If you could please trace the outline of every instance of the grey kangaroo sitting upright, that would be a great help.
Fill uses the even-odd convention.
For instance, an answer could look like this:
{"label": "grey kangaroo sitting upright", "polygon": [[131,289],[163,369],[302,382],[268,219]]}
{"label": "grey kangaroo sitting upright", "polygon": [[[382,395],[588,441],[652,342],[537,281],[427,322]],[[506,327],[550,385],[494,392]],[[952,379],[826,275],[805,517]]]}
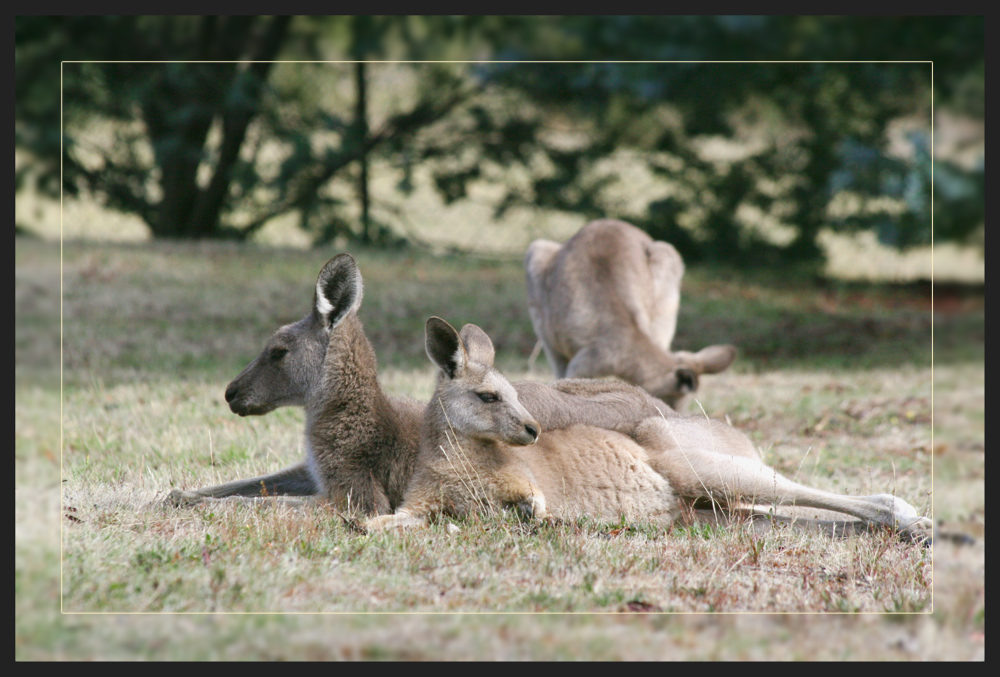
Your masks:
{"label": "grey kangaroo sitting upright", "polygon": [[542,239],[531,242],[525,255],[529,313],[534,328],[557,378],[615,376],[642,387],[676,409],[688,394],[697,390],[700,374],[723,372],[737,356],[734,346],[716,345],[693,352],[671,350],[679,308],[684,263],[673,245],[655,240],[634,226],[614,219],[591,221],[564,244]]}
{"label": "grey kangaroo sitting upright", "polygon": [[[229,497],[316,496],[343,508],[353,507],[366,514],[390,514],[402,501],[417,455],[424,404],[408,398],[389,396],[379,386],[376,356],[357,315],[363,292],[362,278],[353,258],[344,252],[325,263],[316,281],[312,309],[305,317],[274,332],[259,355],[229,384],[224,395],[232,411],[240,416],[262,415],[282,406],[304,406],[306,413],[305,438],[306,460],[272,474],[189,491],[173,489],[167,500],[176,506]],[[649,417],[664,407],[639,388],[615,382],[565,381],[552,388],[529,382],[514,386],[546,429],[562,428],[581,420],[609,428],[631,425],[637,411]]]}
{"label": "grey kangaroo sitting upright", "polygon": [[399,504],[409,480],[418,440],[417,424],[425,407],[421,402],[387,395],[378,384],[376,355],[357,316],[363,293],[362,280],[354,259],[345,252],[325,263],[316,281],[312,311],[297,322],[279,328],[272,335],[261,352],[228,386],[224,394],[231,410],[241,416],[265,414],[281,406],[304,406],[306,413],[305,438],[307,452],[305,461],[275,473],[191,491],[174,490],[167,499],[176,505],[193,504],[208,499],[236,496],[317,496],[343,508],[352,507],[368,514],[387,513]]}
{"label": "grey kangaroo sitting upright", "polygon": [[[520,403],[518,391],[494,368],[494,348],[488,336],[478,326],[466,324],[460,333],[441,318],[433,317],[426,322],[426,349],[431,361],[439,367],[437,388],[424,414],[420,453],[414,475],[401,506],[393,514],[371,518],[365,526],[370,530],[421,525],[433,514],[460,516],[514,505],[535,517],[620,516],[670,522],[679,517],[679,499],[690,502],[706,499],[734,508],[741,504],[800,505],[836,511],[859,517],[864,524],[889,526],[917,540],[930,536],[931,522],[905,501],[890,495],[847,496],[811,488],[787,479],[762,462],[754,445],[744,434],[729,425],[698,416],[684,417],[670,410],[647,418],[636,410],[632,425],[618,432],[583,423],[584,418],[563,430],[543,431],[528,405]],[[797,519],[799,526],[827,528],[835,522]],[[544,400],[544,393],[534,393],[536,403]]]}

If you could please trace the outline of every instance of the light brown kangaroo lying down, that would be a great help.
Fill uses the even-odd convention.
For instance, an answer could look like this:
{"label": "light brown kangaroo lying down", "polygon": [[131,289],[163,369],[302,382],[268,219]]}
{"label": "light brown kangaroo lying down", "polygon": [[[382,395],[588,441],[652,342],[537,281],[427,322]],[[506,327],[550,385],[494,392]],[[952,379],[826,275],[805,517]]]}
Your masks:
{"label": "light brown kangaroo lying down", "polygon": [[535,517],[570,518],[583,515],[671,522],[679,516],[681,502],[708,498],[724,505],[757,504],[810,506],[850,514],[869,524],[888,526],[919,539],[930,535],[931,520],[920,516],[912,505],[891,495],[847,496],[810,488],[787,479],[763,463],[751,441],[732,426],[700,417],[684,417],[667,410],[660,416],[638,417],[631,430],[614,431],[581,423],[546,432],[520,400],[517,390],[494,368],[494,348],[488,336],[478,327],[467,323],[460,333],[444,320],[432,316],[426,323],[426,351],[439,370],[437,388],[424,414],[419,458],[401,507],[393,514],[372,518],[365,526],[370,529],[421,525],[434,514],[460,516],[514,506]]}
{"label": "light brown kangaroo lying down", "polygon": [[697,390],[700,375],[720,372],[728,368],[737,354],[733,345],[711,345],[697,352],[673,351],[671,347],[676,327],[684,265],[679,253],[670,243],[656,241],[636,227],[618,220],[606,219],[588,222],[565,244],[543,239],[533,241],[526,250],[525,261],[529,313],[535,331],[557,378],[599,377],[613,375],[641,387],[677,409],[687,394]]}

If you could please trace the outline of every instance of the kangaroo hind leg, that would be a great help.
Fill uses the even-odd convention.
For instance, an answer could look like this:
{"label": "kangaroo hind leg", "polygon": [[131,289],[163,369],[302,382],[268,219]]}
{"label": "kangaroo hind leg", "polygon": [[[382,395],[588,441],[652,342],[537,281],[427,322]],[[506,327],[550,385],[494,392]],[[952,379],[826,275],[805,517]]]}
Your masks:
{"label": "kangaroo hind leg", "polygon": [[[915,537],[932,529],[932,521],[919,515],[914,507],[902,499],[886,494],[871,496],[849,496],[812,488],[790,480],[759,460],[743,454],[727,453],[729,449],[736,451],[750,440],[734,429],[694,418],[682,419],[663,419],[649,418],[636,428],[637,441],[650,451],[650,462],[658,472],[666,476],[679,495],[690,500],[709,499],[734,508],[740,504],[795,505],[824,509],[848,514],[874,524],[883,525]],[[708,426],[716,426],[718,435],[704,434]]]}

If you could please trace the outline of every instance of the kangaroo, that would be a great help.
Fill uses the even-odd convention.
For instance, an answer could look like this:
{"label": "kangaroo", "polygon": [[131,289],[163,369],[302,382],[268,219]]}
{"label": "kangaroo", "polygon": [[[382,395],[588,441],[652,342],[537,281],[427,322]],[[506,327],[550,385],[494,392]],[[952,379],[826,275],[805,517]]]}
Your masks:
{"label": "kangaroo", "polygon": [[407,398],[388,396],[378,384],[376,356],[357,315],[363,296],[362,279],[353,256],[343,253],[329,260],[318,274],[312,311],[300,320],[275,330],[260,354],[228,385],[224,395],[232,411],[240,416],[263,415],[281,406],[304,406],[306,413],[306,460],[272,474],[190,491],[173,490],[167,500],[176,505],[189,505],[206,500],[234,496],[317,496],[341,508],[356,508],[366,514],[388,513],[401,503],[419,443],[419,424],[425,404]]}
{"label": "kangaroo", "polygon": [[[647,451],[623,433],[578,423],[540,436],[541,426],[520,402],[515,388],[493,367],[494,349],[489,337],[476,325],[466,325],[460,333],[439,317],[427,320],[425,350],[439,369],[437,388],[424,415],[417,469],[402,506],[393,514],[370,519],[365,528],[376,530],[389,526],[410,526],[423,523],[432,513],[458,516],[515,506],[534,518],[561,517],[584,514],[607,517],[661,516],[670,519],[675,511],[675,497],[668,482],[650,466]],[[521,453],[518,446],[537,445],[530,453]]]}
{"label": "kangaroo", "polygon": [[697,390],[700,374],[722,372],[735,360],[736,349],[729,345],[712,345],[697,352],[671,351],[680,301],[680,288],[685,266],[677,250],[668,243],[655,241],[638,228],[622,221],[608,219],[589,222],[564,245],[543,238],[530,243],[525,255],[529,316],[557,378],[615,376],[642,387],[676,409],[682,404],[685,396]]}
{"label": "kangaroo", "polygon": [[[353,507],[365,514],[389,514],[401,504],[418,452],[424,403],[386,394],[379,385],[375,353],[357,316],[363,294],[363,280],[353,257],[345,252],[326,262],[315,283],[312,311],[300,320],[275,330],[260,353],[226,388],[225,397],[231,410],[240,416],[263,415],[281,406],[304,406],[306,460],[275,473],[189,491],[174,489],[166,502],[179,506],[232,497],[256,498],[282,496],[323,498],[342,508]],[[639,388],[621,383],[569,380],[550,388],[531,382],[514,386],[548,429],[562,428],[584,419],[597,426],[630,428],[638,410],[646,416],[656,415],[663,406]]]}
{"label": "kangaroo", "polygon": [[[670,522],[680,517],[680,503],[707,499],[731,508],[744,504],[790,504],[827,509],[859,517],[863,525],[885,525],[918,540],[930,534],[931,521],[919,515],[912,505],[891,495],[846,496],[807,487],[787,479],[763,463],[750,439],[727,424],[698,417],[684,417],[672,412],[645,418],[637,414],[629,432],[615,431],[580,423],[542,434],[540,424],[519,401],[517,390],[494,368],[494,348],[488,336],[478,326],[466,324],[460,333],[441,318],[433,317],[426,322],[425,348],[432,362],[439,367],[437,388],[424,415],[420,451],[414,477],[396,514],[376,517],[366,523],[367,530],[421,525],[433,514],[464,515],[513,505],[533,517],[620,516]],[[801,526],[826,528],[837,523],[815,520],[796,520]]]}

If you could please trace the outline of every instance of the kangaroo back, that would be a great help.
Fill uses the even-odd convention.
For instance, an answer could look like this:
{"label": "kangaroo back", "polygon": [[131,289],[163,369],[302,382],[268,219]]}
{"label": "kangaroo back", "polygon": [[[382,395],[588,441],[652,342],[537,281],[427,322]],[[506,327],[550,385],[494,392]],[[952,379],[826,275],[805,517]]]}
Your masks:
{"label": "kangaroo back", "polygon": [[671,352],[671,344],[675,333],[684,265],[676,249],[668,243],[655,241],[639,229],[618,220],[599,220],[587,224],[563,246],[548,240],[537,240],[529,246],[525,258],[529,308],[532,323],[558,378],[616,376],[640,386],[675,407],[687,394],[697,389],[700,374],[724,371],[736,356],[733,346],[712,346],[698,352]]}

